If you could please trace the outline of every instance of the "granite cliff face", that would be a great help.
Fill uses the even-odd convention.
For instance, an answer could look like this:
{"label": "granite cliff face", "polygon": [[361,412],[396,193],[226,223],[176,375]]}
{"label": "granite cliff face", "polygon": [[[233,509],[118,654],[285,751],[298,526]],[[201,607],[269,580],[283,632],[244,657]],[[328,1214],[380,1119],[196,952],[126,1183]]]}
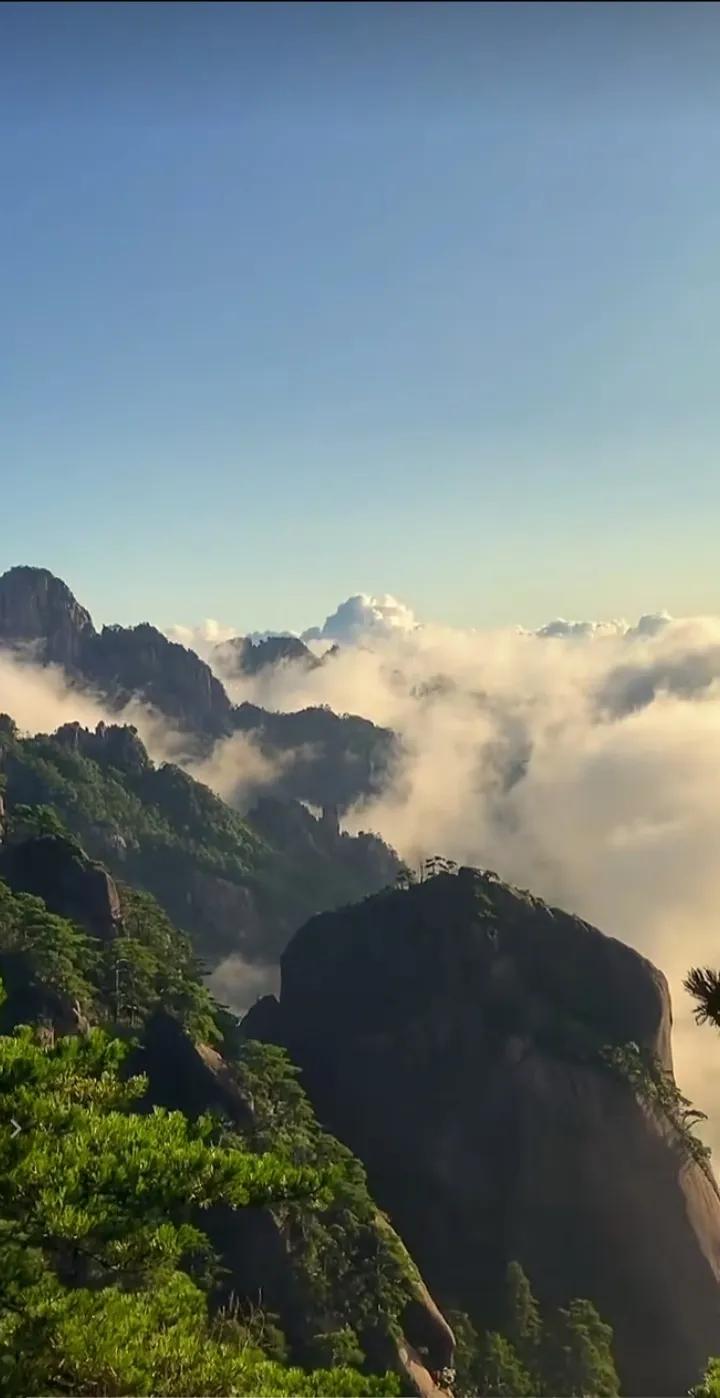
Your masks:
{"label": "granite cliff face", "polygon": [[45,663],[56,663],[72,671],[79,662],[85,643],[96,634],[90,615],[76,600],[67,585],[45,569],[19,566],[12,568],[0,577],[0,641],[6,645],[32,647],[35,657]]}
{"label": "granite cliff face", "polygon": [[[269,1209],[236,1211],[213,1209],[205,1225],[221,1257],[224,1270],[222,1293],[226,1300],[232,1296],[262,1297],[264,1305],[281,1318],[281,1323],[296,1352],[303,1353],[312,1340],[312,1319],[316,1303],[308,1288],[308,1279],[300,1263],[287,1211]],[[147,1025],[142,1045],[131,1062],[132,1071],[142,1071],[148,1078],[147,1105],[182,1111],[192,1117],[213,1110],[244,1133],[254,1135],[257,1111],[251,1093],[244,1089],[236,1071],[214,1047],[193,1043],[176,1021],[161,1012]],[[406,1385],[404,1391],[422,1398],[444,1398],[433,1376],[453,1366],[454,1338],[410,1257],[406,1255],[408,1296],[402,1318],[402,1330],[394,1331],[380,1315],[371,1335],[363,1337],[375,1362],[400,1374]],[[377,1210],[372,1227],[380,1241],[387,1235],[396,1248],[403,1248]]]}
{"label": "granite cliff face", "polygon": [[711,1174],[688,1148],[688,1140],[667,1113],[640,1100],[631,1084],[608,1067],[606,1048],[634,1043],[644,1060],[671,1074],[669,997],[664,977],[638,954],[583,922],[474,870],[462,869],[404,891],[377,895],[350,909],[315,917],[294,937],[283,958],[280,1004],[268,997],[249,1013],[243,1029],[251,1037],[283,1043],[303,1070],[304,1083],[323,1124],[349,1145],[367,1167],[370,1187],[416,1259],[441,1307],[465,1309],[480,1325],[492,1325],[503,1270],[513,1258],[525,1268],[542,1303],[565,1304],[570,1296],[587,1296],[614,1328],[616,1357],[624,1391],[637,1395],[685,1393],[718,1348],[720,1329],[720,1197]]}

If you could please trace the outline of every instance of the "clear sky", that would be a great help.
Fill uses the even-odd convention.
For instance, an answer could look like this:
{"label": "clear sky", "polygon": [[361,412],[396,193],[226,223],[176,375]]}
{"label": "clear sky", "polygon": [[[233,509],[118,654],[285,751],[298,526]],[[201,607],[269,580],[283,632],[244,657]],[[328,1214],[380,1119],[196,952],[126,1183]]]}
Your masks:
{"label": "clear sky", "polygon": [[212,614],[241,628],[310,626],[350,592],[393,591],[424,617],[458,623],[539,623],[554,615],[593,616],[720,609],[720,6],[714,3],[4,4],[0,9],[0,505],[0,564],[35,562],[62,574],[100,620],[190,622]]}

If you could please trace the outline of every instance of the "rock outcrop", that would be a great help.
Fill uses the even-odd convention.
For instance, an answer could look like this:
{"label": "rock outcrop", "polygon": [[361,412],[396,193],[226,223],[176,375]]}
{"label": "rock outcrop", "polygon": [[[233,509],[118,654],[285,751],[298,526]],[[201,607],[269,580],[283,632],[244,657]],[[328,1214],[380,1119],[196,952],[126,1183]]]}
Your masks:
{"label": "rock outcrop", "polygon": [[44,663],[55,663],[73,671],[79,664],[86,642],[96,634],[90,615],[77,601],[65,583],[45,569],[17,566],[0,576],[0,643],[12,646],[32,647],[33,654]]}
{"label": "rock outcrop", "polygon": [[664,977],[642,956],[583,922],[474,870],[464,869],[403,891],[378,895],[355,907],[316,917],[297,933],[283,957],[280,1004],[264,999],[243,1023],[247,1036],[282,1042],[302,1069],[304,1085],[325,1127],[346,1142],[366,1166],[371,1190],[414,1256],[440,1306],[465,1309],[481,1325],[494,1325],[501,1278],[510,1259],[521,1262],[542,1302],[554,1307],[577,1295],[590,1298],[615,1331],[615,1353],[625,1393],[675,1395],[697,1382],[709,1355],[720,1352],[720,1200],[715,1182],[670,1118],[639,1100],[629,1082],[609,1069],[604,1049],[633,1042],[646,1060],[671,1074],[669,997]]}
{"label": "rock outcrop", "polygon": [[57,835],[42,835],[38,837],[7,843],[0,850],[0,875],[15,892],[29,893],[41,898],[51,912],[77,923],[93,936],[102,941],[110,940],[116,936],[121,924],[120,900],[114,881],[102,865],[88,858],[74,841]]}

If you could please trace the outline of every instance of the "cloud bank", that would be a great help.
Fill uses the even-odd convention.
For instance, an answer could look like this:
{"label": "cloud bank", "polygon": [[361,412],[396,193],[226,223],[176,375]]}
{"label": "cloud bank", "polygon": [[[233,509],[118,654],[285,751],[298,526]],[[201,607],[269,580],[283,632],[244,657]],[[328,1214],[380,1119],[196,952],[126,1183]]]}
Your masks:
{"label": "cloud bank", "polygon": [[283,710],[324,703],[341,712],[357,712],[395,730],[403,740],[405,757],[392,788],[349,813],[348,828],[377,830],[413,865],[432,852],[493,869],[505,878],[575,912],[648,955],[669,977],[674,1000],[676,1062],[682,1087],[716,1117],[720,1146],[720,1041],[694,1026],[682,979],[692,963],[720,964],[720,863],[720,618],[674,620],[660,611],[634,624],[556,621],[536,631],[464,631],[418,624],[409,609],[399,609],[409,624],[364,624],[365,609],[351,599],[332,615],[352,618],[341,649],[316,671],[285,664],[231,685],[234,696]]}
{"label": "cloud bank", "polygon": [[[337,711],[362,714],[398,732],[405,754],[391,787],[348,814],[347,828],[376,830],[412,864],[433,852],[494,869],[503,877],[575,912],[645,953],[666,972],[671,984],[676,1018],[675,1053],[680,1085],[713,1117],[710,1134],[720,1146],[720,1040],[694,1026],[682,980],[691,964],[720,965],[720,864],[720,618],[673,619],[661,611],[632,623],[557,620],[538,630],[461,630],[421,624],[401,602],[358,595],[337,608],[319,630],[323,642],[340,635],[339,648],[316,670],[285,663],[229,684],[232,697],[285,711],[325,703]],[[61,673],[0,656],[0,705],[28,731],[48,731],[67,721],[119,720],[85,693],[70,689]],[[208,761],[189,769],[234,804],[245,806],[255,790],[274,781],[277,773],[242,734],[218,744]],[[184,757],[164,719],[136,704],[123,712],[122,720],[135,723],[155,760]],[[209,645],[233,628],[207,630]]]}
{"label": "cloud bank", "polygon": [[319,654],[334,644],[349,645],[379,640],[397,633],[415,630],[418,625],[413,612],[408,606],[389,594],[377,596],[361,593],[348,597],[319,625],[311,626],[300,633],[287,630],[260,630],[244,633],[237,627],[223,624],[214,619],[206,619],[193,626],[174,624],[166,628],[165,633],[170,639],[194,650],[204,659],[212,661],[214,648],[225,641],[245,634],[253,643],[271,638],[298,636],[307,644],[321,643],[318,647]]}

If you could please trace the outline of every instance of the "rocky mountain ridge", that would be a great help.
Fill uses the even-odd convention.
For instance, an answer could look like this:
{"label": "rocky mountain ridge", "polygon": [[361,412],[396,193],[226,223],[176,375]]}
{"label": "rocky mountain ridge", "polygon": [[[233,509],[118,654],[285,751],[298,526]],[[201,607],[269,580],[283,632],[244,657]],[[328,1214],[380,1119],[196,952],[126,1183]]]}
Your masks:
{"label": "rocky mountain ridge", "polygon": [[302,666],[307,672],[320,667],[321,661],[299,637],[281,635],[255,640],[249,637],[234,637],[215,646],[212,653],[213,667],[228,679],[254,676],[264,669],[282,663]]}
{"label": "rocky mountain ridge", "polygon": [[[133,698],[167,717],[195,755],[210,751],[214,743],[239,731],[249,735],[265,755],[278,766],[278,779],[273,794],[304,800],[318,806],[333,804],[343,809],[382,787],[399,752],[394,734],[355,715],[337,715],[322,706],[297,713],[274,713],[250,704],[233,705],[220,680],[196,653],[173,641],[147,622],[131,627],[109,625],[97,631],[88,611],[80,605],[64,582],[45,569],[17,565],[0,576],[0,645],[35,663],[61,665],[73,685],[92,689],[117,713]],[[278,662],[286,652],[287,639],[278,647],[273,637],[248,651],[254,665]]]}
{"label": "rocky mountain ridge", "polygon": [[68,831],[119,878],[142,887],[157,897],[174,922],[188,932],[209,969],[232,953],[262,964],[274,963],[294,930],[314,911],[352,901],[392,881],[400,864],[395,854],[374,835],[351,836],[340,831],[336,812],[330,808],[318,819],[298,802],[266,797],[243,819],[205,786],[174,764],[154,765],[134,728],[99,723],[95,731],[67,723],[53,735],[23,739],[7,716],[0,723],[0,780],[10,812],[23,805],[52,807]]}

